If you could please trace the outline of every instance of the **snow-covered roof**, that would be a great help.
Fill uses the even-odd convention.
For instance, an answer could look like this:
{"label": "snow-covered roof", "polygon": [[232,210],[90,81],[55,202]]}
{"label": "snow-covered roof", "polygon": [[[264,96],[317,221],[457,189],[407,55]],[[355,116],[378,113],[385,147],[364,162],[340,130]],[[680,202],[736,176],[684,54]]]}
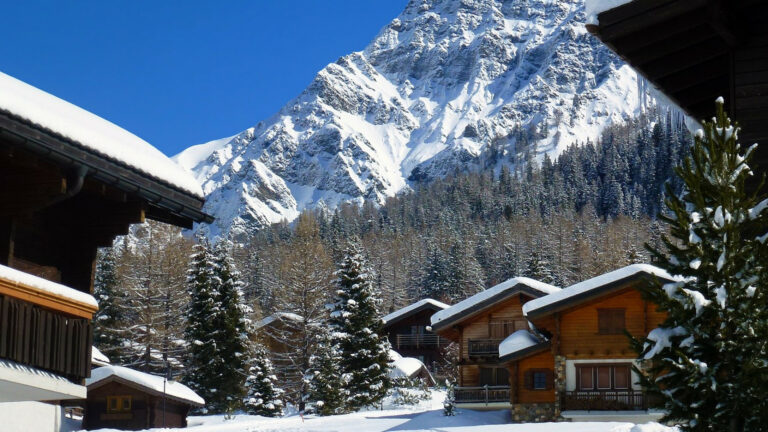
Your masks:
{"label": "snow-covered roof", "polygon": [[27,121],[39,127],[70,140],[85,148],[193,195],[199,198],[203,197],[201,186],[190,174],[154,147],[142,139],[106,120],[73,104],[0,72],[0,110]]}
{"label": "snow-covered roof", "polygon": [[428,298],[427,299],[423,299],[410,305],[393,312],[383,317],[384,324],[390,323],[399,319],[404,318],[417,311],[421,310],[421,308],[431,305],[442,310],[448,308],[450,305]]}
{"label": "snow-covered roof", "polygon": [[86,305],[94,309],[98,309],[98,304],[94,297],[89,294],[43,278],[35,276],[0,264],[0,278],[8,282],[18,285],[30,287],[44,292],[53,296],[73,302]]}
{"label": "snow-covered roof", "polygon": [[538,281],[525,277],[516,277],[508,280],[468,298],[448,308],[434,314],[431,318],[431,323],[433,327],[444,326],[467,314],[476,312],[501,300],[520,291],[526,291],[531,294],[535,293],[543,296],[560,291],[560,288]]}
{"label": "snow-covered roof", "polygon": [[543,312],[543,308],[556,307],[555,305],[562,303],[569,303],[583,297],[587,297],[591,294],[597,294],[595,291],[617,282],[640,275],[653,276],[671,281],[680,279],[672,276],[664,270],[654,266],[646,264],[633,264],[570,286],[552,294],[530,301],[523,306],[523,312],[526,316],[538,312]]}
{"label": "snow-covered roof", "polygon": [[500,359],[517,354],[530,349],[547,341],[541,340],[532,334],[527,330],[522,329],[515,332],[510,335],[501,342],[499,346],[499,355]]}
{"label": "snow-covered roof", "polygon": [[598,24],[597,16],[603,12],[623,5],[629,3],[634,0],[585,0],[585,10],[587,18],[586,24]]}
{"label": "snow-covered roof", "polygon": [[181,383],[169,380],[165,381],[164,377],[149,374],[124,367],[111,365],[94,369],[91,374],[90,378],[86,379],[86,385],[89,389],[100,386],[100,383],[106,383],[108,379],[113,377],[118,378],[124,382],[131,383],[151,392],[158,394],[165,394],[169,397],[190,403],[192,405],[203,406],[206,402],[191,389]]}
{"label": "snow-covered roof", "polygon": [[285,312],[277,312],[264,318],[255,324],[256,329],[266,326],[272,323],[277,320],[281,320],[285,319],[297,322],[304,320],[301,316],[293,313]]}
{"label": "snow-covered roof", "polygon": [[91,360],[92,364],[99,366],[106,366],[110,364],[110,359],[94,346],[92,347]]}

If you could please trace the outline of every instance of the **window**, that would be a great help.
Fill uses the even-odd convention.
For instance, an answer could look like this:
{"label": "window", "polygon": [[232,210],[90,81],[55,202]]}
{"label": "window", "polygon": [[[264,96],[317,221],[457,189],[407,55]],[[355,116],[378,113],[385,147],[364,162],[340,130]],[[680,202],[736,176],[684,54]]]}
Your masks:
{"label": "window", "polygon": [[489,322],[489,338],[501,339],[505,338],[516,331],[519,330],[528,328],[526,320],[496,319]]}
{"label": "window", "polygon": [[107,396],[107,413],[117,413],[130,412],[132,407],[132,397],[128,395],[123,396]]}
{"label": "window", "polygon": [[553,388],[553,374],[551,370],[545,369],[531,369],[524,372],[524,387],[528,390],[549,390]]}
{"label": "window", "polygon": [[625,328],[625,309],[598,309],[598,333],[607,335],[614,334],[623,334]]}
{"label": "window", "polygon": [[601,364],[599,365],[577,365],[577,386],[578,390],[586,391],[603,390],[625,390],[630,389],[631,385],[630,381],[631,377],[630,366],[627,364]]}
{"label": "window", "polygon": [[482,386],[486,385],[491,386],[509,386],[509,373],[507,368],[501,367],[480,367],[480,385]]}
{"label": "window", "polygon": [[411,326],[411,334],[417,335],[418,334],[424,334],[425,332],[425,326]]}

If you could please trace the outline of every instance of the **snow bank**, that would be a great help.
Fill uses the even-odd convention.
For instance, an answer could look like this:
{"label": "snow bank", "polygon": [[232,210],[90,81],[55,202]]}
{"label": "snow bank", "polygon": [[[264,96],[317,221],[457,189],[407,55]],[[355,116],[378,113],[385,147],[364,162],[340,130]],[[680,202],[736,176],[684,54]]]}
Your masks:
{"label": "snow bank", "polygon": [[421,300],[403,308],[393,312],[383,317],[384,324],[392,321],[402,316],[406,315],[412,311],[417,309],[427,304],[433,305],[440,309],[445,309],[451,306],[433,299],[428,299]]}
{"label": "snow bank", "polygon": [[201,187],[191,175],[147,142],[110,122],[68,102],[0,72],[0,111],[4,111],[73,141],[86,148],[201,198],[203,196]]}
{"label": "snow bank", "polygon": [[412,378],[421,370],[426,367],[419,359],[411,357],[401,357],[393,362],[388,373],[388,376],[393,379],[398,378]]}
{"label": "snow bank", "polygon": [[508,280],[468,298],[448,308],[434,314],[431,318],[431,324],[434,326],[441,322],[458,315],[477,305],[481,304],[506,291],[515,289],[518,285],[522,285],[540,292],[544,295],[560,292],[560,288],[525,277],[517,277]]}
{"label": "snow bank", "polygon": [[499,348],[499,356],[502,357],[515,353],[539,344],[541,341],[533,335],[528,330],[518,330],[511,334],[500,343]]}
{"label": "snow bank", "polygon": [[597,15],[603,12],[617,7],[631,2],[632,0],[585,0],[585,8],[587,19],[586,24],[592,24],[597,25],[598,23]]}
{"label": "snow bank", "polygon": [[523,306],[523,313],[526,315],[532,312],[545,307],[588,292],[595,289],[631,276],[639,273],[643,273],[667,280],[674,281],[680,279],[671,275],[658,267],[646,264],[634,264],[584,281],[563,289],[561,291],[530,301]]}
{"label": "snow bank", "polygon": [[0,278],[15,284],[27,286],[53,295],[65,299],[90,306],[94,308],[98,308],[98,304],[94,297],[87,293],[82,292],[58,283],[53,282],[0,264]]}
{"label": "snow bank", "polygon": [[86,379],[86,386],[91,387],[91,386],[112,376],[115,376],[145,388],[156,392],[163,393],[165,383],[165,393],[172,397],[190,402],[194,404],[202,406],[206,403],[202,398],[189,388],[181,383],[173,381],[168,381],[164,383],[165,378],[137,371],[124,367],[112,365],[98,368],[93,370],[90,378]]}

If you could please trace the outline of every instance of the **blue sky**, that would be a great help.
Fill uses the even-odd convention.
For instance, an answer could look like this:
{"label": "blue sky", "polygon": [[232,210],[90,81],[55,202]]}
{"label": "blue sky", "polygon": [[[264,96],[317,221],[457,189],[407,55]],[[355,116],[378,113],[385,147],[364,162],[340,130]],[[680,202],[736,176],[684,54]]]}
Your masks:
{"label": "blue sky", "polygon": [[234,134],[269,116],[305,88],[318,70],[341,56],[364,48],[380,29],[404,10],[407,0],[359,0],[145,1],[32,1],[7,2],[3,7],[3,24],[0,29],[0,70],[93,112],[131,131],[171,156],[191,145]]}

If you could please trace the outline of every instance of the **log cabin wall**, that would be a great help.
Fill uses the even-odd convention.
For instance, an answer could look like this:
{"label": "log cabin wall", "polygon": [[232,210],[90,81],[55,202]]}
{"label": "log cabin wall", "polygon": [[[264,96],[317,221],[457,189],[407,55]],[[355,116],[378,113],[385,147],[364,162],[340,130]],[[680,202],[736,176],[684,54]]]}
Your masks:
{"label": "log cabin wall", "polygon": [[625,334],[600,334],[598,326],[598,309],[624,309],[626,330],[633,336],[640,337],[647,335],[648,331],[656,327],[664,318],[663,314],[656,311],[656,307],[644,301],[639,291],[630,286],[613,294],[560,313],[559,349],[561,354],[571,359],[588,358],[635,358],[636,354],[631,348]]}
{"label": "log cabin wall", "polygon": [[[420,358],[427,367],[431,370],[435,362],[440,362],[443,358],[442,351],[452,341],[440,337],[435,334],[425,329],[430,323],[431,316],[439,310],[435,309],[424,309],[410,316],[400,319],[389,325],[385,325],[384,329],[393,349],[404,357],[411,357]],[[427,337],[417,340],[401,340],[405,343],[398,344],[398,335],[412,335],[413,327],[422,327],[423,334]],[[417,347],[417,342],[421,342]]]}
{"label": "log cabin wall", "polygon": [[517,361],[517,368],[509,364],[510,371],[510,375],[514,375],[514,380],[513,384],[515,388],[512,394],[516,395],[516,399],[513,403],[531,404],[532,403],[554,403],[556,399],[554,386],[554,382],[550,382],[546,390],[537,390],[526,388],[525,381],[526,373],[534,371],[549,371],[551,379],[554,379],[554,357],[551,351],[548,350],[540,353]]}
{"label": "log cabin wall", "polygon": [[[462,347],[461,358],[469,360],[469,340],[488,339],[492,338],[491,330],[491,326],[494,322],[503,321],[509,321],[516,322],[515,330],[522,328],[527,328],[527,322],[522,312],[522,304],[531,298],[521,295],[516,295],[492,307],[480,314],[474,317],[469,321],[462,324]],[[502,339],[508,335],[502,336]]]}
{"label": "log cabin wall", "polygon": [[[116,382],[111,382],[95,389],[89,389],[85,409],[83,424],[84,429],[93,429],[110,428],[126,430],[136,430],[145,429],[150,427],[151,396],[139,389]],[[107,396],[131,396],[131,412],[111,414],[107,412]]]}

